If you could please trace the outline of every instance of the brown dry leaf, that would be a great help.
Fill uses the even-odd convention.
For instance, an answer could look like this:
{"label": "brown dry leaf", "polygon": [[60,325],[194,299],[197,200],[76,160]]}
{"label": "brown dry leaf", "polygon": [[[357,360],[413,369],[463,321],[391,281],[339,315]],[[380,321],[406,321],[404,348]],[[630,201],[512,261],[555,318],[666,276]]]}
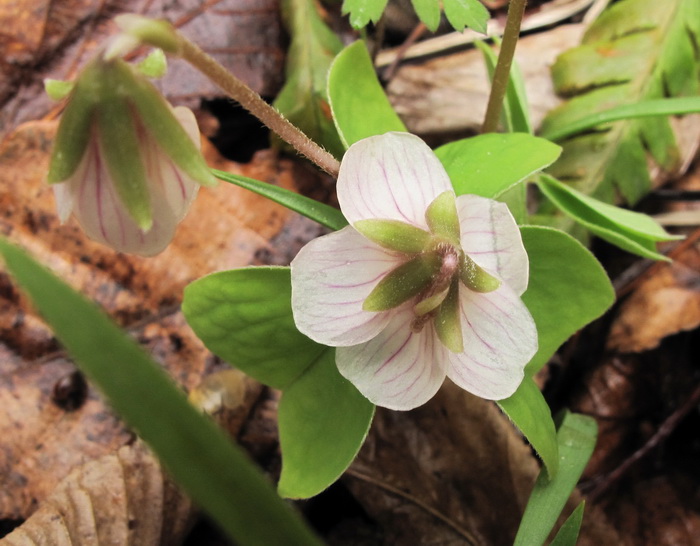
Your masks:
{"label": "brown dry leaf", "polygon": [[[347,475],[346,482],[362,507],[382,528],[383,544],[395,546],[424,545],[498,545],[512,544],[539,467],[530,449],[515,428],[493,403],[473,396],[447,381],[433,400],[424,406],[410,412],[378,411],[367,441]],[[581,537],[585,544],[615,544],[616,534],[598,513],[596,518],[586,521]]]}
{"label": "brown dry leaf", "polygon": [[[410,131],[423,135],[442,133],[463,133],[477,130],[483,121],[489,92],[489,81],[483,57],[479,50],[472,50],[441,56],[426,61],[402,65],[386,89],[393,105]],[[549,68],[559,53],[578,44],[584,29],[584,25],[564,25],[548,31],[524,37],[517,43],[516,60],[523,74],[533,124],[537,127],[547,112],[560,103],[560,99],[554,94]]]}
{"label": "brown dry leaf", "polygon": [[141,442],[121,447],[117,452],[88,462],[73,470],[55,489],[36,512],[21,526],[0,541],[0,546],[66,546],[109,545],[138,546],[175,545],[181,543],[193,520],[194,511],[190,502],[164,474],[157,460]]}
{"label": "brown dry leaf", "polygon": [[[419,544],[426,545],[501,544],[512,543],[530,489],[538,472],[537,463],[523,440],[494,404],[477,398],[446,381],[436,397],[424,406],[410,412],[378,411],[368,438],[351,470],[346,482],[367,513],[378,521],[384,531],[384,543],[398,546]],[[441,514],[441,519],[426,509],[424,505]],[[398,494],[388,488],[404,492]]]}
{"label": "brown dry leaf", "polygon": [[671,263],[656,267],[652,276],[641,283],[631,296],[621,305],[611,329],[607,348],[621,352],[640,352],[658,347],[662,339],[682,331],[690,331],[700,326],[700,249],[698,243],[689,247]]}
{"label": "brown dry leaf", "polygon": [[[73,221],[60,226],[55,212],[51,189],[44,182],[55,122],[35,122],[24,125],[0,146],[0,188],[0,232],[25,248],[67,282],[99,303],[149,351],[187,391],[218,364],[187,326],[178,308],[185,284],[208,273],[267,260],[286,264],[299,247],[321,231],[318,225],[256,195],[226,183],[202,190],[170,247],[159,256],[148,259],[119,254],[87,239]],[[0,455],[0,518],[26,518],[69,470],[85,460],[110,453],[132,438],[95,392],[90,389],[86,402],[74,411],[65,411],[52,401],[54,386],[75,370],[58,348],[50,330],[36,317],[5,274],[0,271],[0,435],[3,439]],[[249,165],[240,166],[215,156],[212,148],[205,147],[212,165],[294,189],[301,183],[313,185],[314,174],[287,161],[279,161],[270,153],[259,153]]]}
{"label": "brown dry leaf", "polygon": [[[126,0],[11,0],[0,3],[0,116],[0,138],[23,122],[45,117],[57,108],[43,92],[43,78],[72,79],[77,71],[116,30],[110,19],[121,12],[135,12],[154,17],[168,19],[256,91],[266,96],[273,96],[282,84],[284,55],[282,47],[282,33],[277,0],[183,0],[179,2]],[[222,96],[217,87],[182,61],[172,60],[169,74],[159,84],[168,98],[179,104],[198,107],[201,99]]]}

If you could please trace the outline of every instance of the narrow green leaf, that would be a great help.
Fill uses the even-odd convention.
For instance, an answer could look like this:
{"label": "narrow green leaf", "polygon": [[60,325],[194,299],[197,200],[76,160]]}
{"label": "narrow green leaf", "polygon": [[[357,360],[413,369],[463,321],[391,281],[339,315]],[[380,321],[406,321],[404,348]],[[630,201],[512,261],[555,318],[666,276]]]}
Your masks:
{"label": "narrow green leaf", "polygon": [[488,11],[479,0],[443,0],[443,5],[446,17],[455,30],[461,31],[468,27],[480,33],[487,34],[487,23],[490,16]]}
{"label": "narrow green leaf", "polygon": [[580,529],[583,518],[585,506],[585,501],[582,501],[573,512],[569,516],[561,527],[553,540],[550,544],[550,546],[575,546],[577,542]]}
{"label": "narrow green leaf", "polygon": [[0,251],[10,272],[29,295],[35,307],[53,329],[58,338],[84,372],[107,396],[112,406],[141,436],[153,449],[173,477],[202,509],[206,511],[236,543],[249,546],[295,544],[303,546],[321,543],[314,535],[277,496],[272,487],[238,447],[233,444],[215,424],[192,407],[183,393],[156,363],[152,360],[96,307],[4,239],[0,239]]}
{"label": "narrow green leaf", "polygon": [[473,194],[496,199],[513,186],[527,179],[533,174],[553,163],[560,154],[561,148],[547,140],[521,133],[503,134],[490,133],[456,141],[437,148],[435,152],[448,173],[457,194]]}
{"label": "narrow green leaf", "polygon": [[376,24],[379,21],[388,1],[389,0],[343,0],[342,13],[344,15],[350,14],[350,23],[353,28],[360,29],[364,27],[371,21]]}
{"label": "narrow green leaf", "polygon": [[550,409],[541,392],[531,377],[525,377],[523,381],[515,393],[507,399],[502,400],[497,403],[523,434],[542,460],[550,477],[554,477],[558,473],[559,459],[556,431]]}
{"label": "narrow green leaf", "polygon": [[305,372],[284,391],[279,407],[280,444],[283,456],[281,476],[278,488],[280,495],[291,498],[306,498],[316,495],[333,483],[348,467],[364,442],[374,414],[374,406],[348,381],[340,375],[335,364],[335,351],[328,347]]}
{"label": "narrow green leaf", "polygon": [[550,479],[545,472],[541,472],[531,495],[513,546],[530,546],[543,544],[554,525],[566,502],[577,483],[594,449],[597,435],[597,426],[594,419],[587,416],[565,412],[558,430],[557,438],[559,449],[559,471],[556,476]]}
{"label": "narrow green leaf", "polygon": [[312,341],[297,330],[291,311],[291,284],[289,268],[275,267],[253,267],[213,273],[186,286],[182,307],[185,318],[197,335],[212,352],[257,380],[273,387],[282,389],[288,386],[306,370],[325,351],[324,347]]}
{"label": "narrow green leaf", "polygon": [[628,251],[647,258],[663,260],[669,260],[655,250],[655,242],[678,239],[684,237],[670,235],[649,216],[608,204],[583,194],[547,175],[542,175],[537,183],[540,189],[559,209],[598,236]]}
{"label": "narrow green leaf", "polygon": [[286,79],[284,86],[273,103],[276,108],[307,135],[337,157],[342,156],[344,149],[331,116],[327,93],[327,74],[334,57],[343,48],[343,44],[335,33],[327,26],[318,13],[317,3],[313,0],[284,0],[281,5],[284,24],[291,38],[285,67]]}
{"label": "narrow green leaf", "polygon": [[406,128],[392,107],[377,78],[374,67],[363,41],[357,41],[345,48],[336,58],[331,66],[328,82],[329,97],[334,120],[342,141],[346,147],[364,138],[392,131],[407,132]]}
{"label": "narrow green leaf", "polygon": [[349,224],[339,210],[318,201],[274,185],[257,180],[226,172],[212,169],[213,174],[218,178],[224,181],[252,191],[305,216],[333,230],[339,230]]}
{"label": "narrow green leaf", "polygon": [[539,350],[526,368],[526,375],[532,376],[541,368],[564,341],[581,328],[603,314],[614,302],[614,291],[605,271],[595,257],[574,238],[559,230],[543,227],[523,226],[521,232],[530,263],[530,277],[528,289],[522,296],[536,323],[539,339]]}
{"label": "narrow green leaf", "polygon": [[631,104],[626,104],[595,113],[571,122],[566,125],[559,125],[550,129],[545,126],[540,136],[553,141],[561,140],[581,132],[593,129],[603,124],[621,120],[648,117],[676,115],[681,115],[700,112],[700,97],[676,97],[641,101]]}
{"label": "narrow green leaf", "polygon": [[441,10],[438,0],[411,0],[412,3],[418,17],[427,27],[430,31],[435,32],[439,26]]}

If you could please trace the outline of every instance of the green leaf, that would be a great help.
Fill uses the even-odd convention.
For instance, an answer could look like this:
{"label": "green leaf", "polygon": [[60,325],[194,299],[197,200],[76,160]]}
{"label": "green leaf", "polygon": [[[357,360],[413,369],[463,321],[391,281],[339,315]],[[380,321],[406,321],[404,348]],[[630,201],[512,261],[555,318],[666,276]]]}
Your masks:
{"label": "green leaf", "polygon": [[412,3],[418,17],[427,27],[430,31],[435,32],[439,26],[441,13],[439,4],[437,0],[411,0]]}
{"label": "green leaf", "polygon": [[329,97],[335,123],[341,138],[346,147],[364,138],[392,131],[407,132],[406,128],[392,107],[378,80],[364,42],[357,41],[344,49],[335,59],[330,70],[328,83]]}
{"label": "green leaf", "polygon": [[594,449],[597,435],[597,426],[594,419],[587,416],[565,412],[558,430],[559,462],[559,472],[550,480],[544,471],[540,473],[524,513],[515,541],[513,546],[529,546],[543,544],[552,528],[580,477]]}
{"label": "green leaf", "polygon": [[310,138],[320,144],[337,157],[341,157],[344,150],[331,116],[327,93],[327,74],[335,55],[340,52],[343,46],[339,38],[324,22],[319,15],[315,0],[284,0],[281,5],[284,23],[291,38],[286,64],[286,83],[275,100],[274,106]]}
{"label": "green leaf", "polygon": [[487,34],[487,23],[490,16],[488,11],[479,0],[443,0],[443,5],[446,17],[454,29],[461,32],[466,26],[482,34]]}
{"label": "green leaf", "polygon": [[660,99],[646,100],[635,103],[618,106],[571,121],[566,125],[560,126],[554,130],[545,126],[541,132],[540,136],[553,141],[561,140],[581,132],[593,129],[600,125],[621,120],[645,117],[681,115],[700,112],[700,97],[678,97]]}
{"label": "green leaf", "polygon": [[523,434],[541,458],[551,478],[557,474],[559,462],[559,457],[555,425],[552,419],[551,411],[541,392],[531,377],[525,377],[523,381],[515,393],[507,399],[502,400],[497,403]]}
{"label": "green leaf", "polygon": [[585,501],[582,501],[570,515],[561,527],[553,540],[550,544],[550,546],[575,546],[577,541],[583,517],[585,506]]}
{"label": "green leaf", "polygon": [[86,374],[107,396],[111,405],[141,436],[154,450],[170,474],[202,509],[206,511],[237,544],[256,546],[263,544],[304,546],[321,543],[314,535],[277,496],[271,486],[245,455],[215,424],[192,407],[179,387],[175,385],[158,364],[154,362],[95,306],[35,262],[18,249],[0,238],[0,250],[9,271],[29,295],[35,307],[52,328],[60,341]]}
{"label": "green leaf", "polygon": [[437,148],[435,152],[448,173],[457,194],[473,194],[491,198],[497,198],[514,185],[524,181],[556,160],[561,151],[560,147],[544,139],[521,133],[502,134],[490,133],[456,141]]}
{"label": "green leaf", "polygon": [[[623,0],[612,5],[586,32],[582,45],[562,54],[551,69],[557,92],[572,98],[549,113],[542,125],[542,132],[548,135],[569,134],[571,124],[591,115],[619,106],[668,97],[698,96],[700,60],[696,53],[700,37],[700,4],[695,0]],[[671,171],[680,163],[680,152],[668,118],[655,116],[617,121],[608,126],[606,131],[577,136],[566,141],[561,159],[550,169],[549,173],[584,193],[611,202],[620,194],[628,203],[634,203],[647,193],[651,185],[648,167],[648,155],[663,169]]]}
{"label": "green leaf", "polygon": [[556,229],[541,227],[523,226],[521,232],[530,263],[530,276],[529,285],[522,298],[535,320],[539,337],[539,349],[526,368],[526,375],[533,375],[541,368],[564,341],[581,328],[603,314],[614,302],[615,294],[605,271],[593,255],[582,245],[572,237]]}
{"label": "green leaf", "polygon": [[350,14],[350,23],[353,28],[360,29],[364,27],[371,21],[374,23],[378,22],[386,6],[388,0],[343,0],[342,13],[344,15]]}
{"label": "green leaf", "polygon": [[563,212],[587,228],[593,233],[625,250],[647,258],[662,260],[669,260],[655,250],[655,242],[678,239],[683,237],[669,234],[651,218],[647,215],[613,206],[583,194],[546,175],[542,175],[537,183],[541,191]]}
{"label": "green leaf", "polygon": [[197,335],[212,352],[257,380],[283,391],[279,414],[279,423],[283,468],[279,493],[289,497],[300,498],[315,495],[330,485],[350,464],[363,442],[372,419],[374,408],[350,383],[340,376],[335,365],[334,350],[314,342],[296,330],[291,308],[291,284],[289,268],[273,267],[252,267],[215,273],[191,283],[185,290],[182,308],[188,322]]}
{"label": "green leaf", "polygon": [[214,273],[193,282],[186,287],[182,307],[186,320],[197,335],[212,352],[257,380],[278,389],[286,388],[297,378],[325,351],[325,347],[312,341],[297,330],[291,312],[291,285],[289,269],[280,267],[252,267]]}
{"label": "green leaf", "polygon": [[278,488],[281,496],[293,498],[306,498],[316,495],[335,481],[345,471],[357,454],[367,435],[374,412],[374,405],[361,395],[353,385],[340,375],[335,364],[335,351],[328,347],[313,364],[292,384],[284,391],[279,407],[280,444],[283,456],[281,476]]}
{"label": "green leaf", "polygon": [[315,200],[274,185],[257,180],[226,172],[212,169],[213,173],[217,178],[254,192],[307,217],[333,230],[339,230],[349,224],[339,210]]}

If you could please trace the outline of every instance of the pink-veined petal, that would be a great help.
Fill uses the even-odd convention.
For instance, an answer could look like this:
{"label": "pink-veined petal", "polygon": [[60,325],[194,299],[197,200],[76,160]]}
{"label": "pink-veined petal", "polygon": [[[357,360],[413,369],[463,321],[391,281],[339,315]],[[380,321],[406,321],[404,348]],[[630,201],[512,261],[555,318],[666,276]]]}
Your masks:
{"label": "pink-veined petal", "polygon": [[460,316],[464,346],[464,353],[448,353],[449,364],[446,375],[460,387],[482,398],[497,400],[503,399],[513,394],[523,379],[525,367],[537,350],[538,344],[537,332],[533,318],[518,295],[504,283],[497,290],[487,293],[476,293],[460,285]]}
{"label": "pink-veined petal", "polygon": [[457,206],[461,229],[461,238],[462,248],[467,255],[485,270],[495,275],[507,284],[520,296],[527,287],[529,275],[529,261],[522,240],[520,231],[506,204],[474,195],[462,195],[457,197]]}
{"label": "pink-veined petal", "polygon": [[90,238],[113,248],[118,251],[149,256],[157,254],[165,248],[172,238],[178,222],[168,207],[153,216],[153,225],[146,234],[136,225],[121,203],[102,157],[97,141],[93,140],[87,149],[86,168],[82,178],[73,186],[74,196],[74,205],[73,212],[83,229]]}
{"label": "pink-veined petal", "polygon": [[295,323],[300,331],[317,342],[332,346],[346,346],[361,343],[377,335],[386,325],[392,312],[369,312],[362,309],[363,302],[379,281],[392,269],[401,263],[400,258],[363,237],[350,225],[341,230],[315,239],[304,246],[291,263],[292,307]]}
{"label": "pink-veined petal", "polygon": [[437,391],[445,379],[445,365],[447,351],[438,339],[431,323],[425,325],[421,332],[415,333],[410,329],[414,316],[411,306],[404,306],[401,310],[395,313],[387,327],[377,336],[365,343],[349,347],[336,348],[336,363],[341,374],[354,384],[357,389],[374,404],[394,410],[410,410],[427,402]]}
{"label": "pink-veined petal", "polygon": [[361,219],[387,219],[403,221],[424,229],[428,227],[425,218],[427,206],[439,195],[453,189],[448,176],[442,165],[430,148],[419,137],[406,133],[387,133],[358,141],[349,148],[342,161],[337,184],[337,192],[341,209],[351,224]]}

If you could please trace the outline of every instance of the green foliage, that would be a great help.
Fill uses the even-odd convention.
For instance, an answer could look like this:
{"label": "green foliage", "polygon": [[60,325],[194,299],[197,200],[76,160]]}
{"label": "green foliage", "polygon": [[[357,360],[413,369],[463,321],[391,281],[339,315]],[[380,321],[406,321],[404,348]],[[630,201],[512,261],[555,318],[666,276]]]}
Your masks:
{"label": "green foliage", "polygon": [[582,501],[570,515],[564,523],[551,543],[550,546],[575,546],[577,541],[583,517],[585,506],[585,501]]}
{"label": "green foliage", "polygon": [[151,446],[170,474],[192,498],[194,502],[208,513],[237,544],[255,546],[263,544],[307,546],[320,543],[313,534],[277,496],[271,486],[240,449],[211,421],[188,403],[184,394],[158,365],[153,361],[94,305],[35,262],[24,253],[0,238],[0,250],[9,271],[30,297],[32,302],[81,369],[103,392],[119,415]]}
{"label": "green foliage", "polygon": [[337,157],[341,157],[344,149],[340,141],[331,117],[327,94],[327,76],[330,65],[335,56],[342,48],[342,43],[332,30],[328,28],[319,15],[314,0],[283,0],[282,5],[283,19],[291,38],[287,56],[286,73],[286,83],[275,100],[274,106],[309,137],[320,144]]}
{"label": "green foliage", "polygon": [[[486,33],[489,16],[488,10],[477,0],[427,0],[412,0],[413,6],[420,20],[432,31],[436,30],[440,21],[440,8],[442,3],[447,20],[456,31],[462,31],[467,26],[481,33]],[[342,14],[350,14],[350,24],[356,29],[360,29],[366,26],[370,21],[376,24],[381,17],[387,4],[387,0],[343,0]]]}
{"label": "green foliage", "polygon": [[292,316],[290,272],[288,268],[256,267],[215,273],[191,283],[185,290],[182,308],[189,325],[212,352],[257,380],[283,390],[279,413],[279,424],[283,466],[279,487],[280,494],[295,498],[314,496],[333,483],[349,465],[364,441],[374,413],[374,407],[346,380],[340,376],[335,365],[334,350],[312,341],[297,330]]}
{"label": "green foliage", "polygon": [[213,174],[219,179],[254,192],[303,215],[329,228],[336,230],[340,229],[348,224],[342,213],[337,209],[315,200],[274,185],[257,180],[226,172],[212,169]]}
{"label": "green foliage", "polygon": [[533,546],[543,544],[580,477],[594,449],[597,436],[597,426],[594,419],[583,415],[564,412],[557,434],[559,450],[559,471],[556,476],[550,479],[544,471],[540,473],[524,513],[515,541],[513,546]]}
{"label": "green foliage", "polygon": [[375,70],[364,43],[357,41],[345,48],[335,59],[330,70],[328,82],[328,89],[333,118],[342,141],[347,147],[364,138],[392,131],[407,132],[403,123],[395,112],[377,78]]}
{"label": "green foliage", "polygon": [[667,260],[667,258],[655,250],[655,242],[682,239],[683,236],[670,235],[649,216],[608,204],[583,194],[546,175],[542,175],[537,182],[539,188],[559,209],[584,226],[597,236],[628,251],[646,258],[661,260]]}
{"label": "green foliage", "polygon": [[[698,95],[700,63],[697,53],[697,45],[700,41],[700,4],[695,0],[622,0],[611,7],[589,28],[580,46],[562,54],[553,67],[553,77],[557,91],[572,98],[549,114],[543,123],[542,130],[544,134],[555,134],[585,117],[617,106],[666,97]],[[599,127],[597,132],[580,135],[565,141],[562,157],[549,171],[552,175],[572,185],[581,192],[609,202],[614,201],[617,189],[628,202],[634,203],[648,191],[651,182],[647,168],[647,151],[659,166],[670,171],[679,162],[679,153],[671,126],[665,117],[647,117],[620,121]]]}
{"label": "green foliage", "polygon": [[547,140],[520,133],[512,133],[504,134],[490,133],[448,143],[436,149],[435,152],[448,173],[457,195],[472,194],[495,199],[514,186],[524,181],[554,162],[559,156],[561,148]]}
{"label": "green foliage", "polygon": [[526,375],[534,375],[566,340],[579,329],[600,316],[613,304],[615,296],[612,286],[602,266],[587,249],[572,237],[561,231],[545,227],[523,226],[521,232],[530,263],[530,278],[527,290],[523,295],[523,299],[534,318],[539,336],[539,350],[526,368]]}
{"label": "green foliage", "polygon": [[523,434],[542,460],[550,477],[557,475],[559,463],[559,458],[556,432],[550,409],[541,392],[531,377],[525,377],[523,381],[515,393],[507,399],[502,400],[497,403]]}

